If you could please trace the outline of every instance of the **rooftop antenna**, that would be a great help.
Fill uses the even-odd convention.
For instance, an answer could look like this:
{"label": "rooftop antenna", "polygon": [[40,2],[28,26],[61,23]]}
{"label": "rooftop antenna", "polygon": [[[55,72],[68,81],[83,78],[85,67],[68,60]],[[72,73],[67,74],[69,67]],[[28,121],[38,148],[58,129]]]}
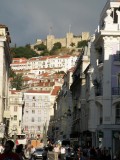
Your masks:
{"label": "rooftop antenna", "polygon": [[50,26],[49,29],[49,35],[53,34],[52,33],[52,26]]}
{"label": "rooftop antenna", "polygon": [[71,31],[71,24],[69,24],[69,34]]}

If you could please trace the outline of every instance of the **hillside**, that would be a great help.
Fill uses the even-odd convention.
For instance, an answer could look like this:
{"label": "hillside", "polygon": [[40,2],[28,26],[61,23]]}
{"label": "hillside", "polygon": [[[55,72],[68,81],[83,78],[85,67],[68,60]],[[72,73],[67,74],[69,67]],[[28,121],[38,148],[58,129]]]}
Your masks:
{"label": "hillside", "polygon": [[49,51],[47,49],[46,45],[42,44],[40,44],[33,47],[35,48],[31,48],[31,46],[29,45],[27,45],[23,47],[15,47],[11,48],[11,53],[13,58],[19,58],[23,57],[28,58],[40,56],[58,55],[64,55],[68,54],[71,55],[76,54],[74,55],[79,54],[80,50],[86,46],[87,46],[88,41],[82,41],[80,42],[79,42],[77,47],[71,46],[70,48],[62,47],[61,48],[61,44],[58,42],[54,44],[53,48]]}

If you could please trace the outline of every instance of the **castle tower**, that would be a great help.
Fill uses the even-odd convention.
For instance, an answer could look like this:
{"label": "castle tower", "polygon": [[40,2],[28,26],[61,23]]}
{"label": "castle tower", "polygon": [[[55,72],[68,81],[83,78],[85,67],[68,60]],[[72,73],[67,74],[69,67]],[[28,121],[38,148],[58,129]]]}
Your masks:
{"label": "castle tower", "polygon": [[47,35],[47,41],[46,39],[47,49],[50,50],[51,50],[53,46],[55,37],[53,36],[55,35]]}
{"label": "castle tower", "polygon": [[73,33],[70,32],[66,34],[66,46],[68,49],[73,41]]}

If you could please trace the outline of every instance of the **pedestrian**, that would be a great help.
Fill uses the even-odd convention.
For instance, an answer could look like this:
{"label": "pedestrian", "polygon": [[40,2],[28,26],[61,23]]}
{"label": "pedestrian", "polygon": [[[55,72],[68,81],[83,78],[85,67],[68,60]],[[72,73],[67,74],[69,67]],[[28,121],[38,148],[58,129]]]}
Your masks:
{"label": "pedestrian", "polygon": [[55,145],[53,152],[54,150],[54,156],[55,160],[58,160],[58,156],[60,152],[59,147],[58,145]]}
{"label": "pedestrian", "polygon": [[60,151],[61,156],[61,160],[64,160],[65,156],[66,150],[64,146],[61,146]]}
{"label": "pedestrian", "polygon": [[32,156],[35,151],[35,148],[32,144],[30,151],[30,156],[32,159]]}
{"label": "pedestrian", "polygon": [[25,151],[24,149],[25,155],[25,156],[28,160],[30,157],[30,152],[27,145],[25,145]]}
{"label": "pedestrian", "polygon": [[19,156],[17,155],[19,154],[14,153],[13,150],[14,146],[14,142],[12,140],[8,140],[7,142],[6,140],[4,151],[4,153],[0,154],[0,160],[20,160]]}
{"label": "pedestrian", "polygon": [[4,150],[4,146],[3,148],[2,144],[0,144],[0,154],[3,153]]}
{"label": "pedestrian", "polygon": [[81,154],[81,149],[79,145],[77,152],[77,154],[78,160],[80,160]]}
{"label": "pedestrian", "polygon": [[66,160],[71,160],[71,149],[69,147],[66,152]]}
{"label": "pedestrian", "polygon": [[27,159],[26,158],[26,157],[23,150],[23,144],[20,144],[16,146],[16,148],[15,152],[17,153],[21,160]]}

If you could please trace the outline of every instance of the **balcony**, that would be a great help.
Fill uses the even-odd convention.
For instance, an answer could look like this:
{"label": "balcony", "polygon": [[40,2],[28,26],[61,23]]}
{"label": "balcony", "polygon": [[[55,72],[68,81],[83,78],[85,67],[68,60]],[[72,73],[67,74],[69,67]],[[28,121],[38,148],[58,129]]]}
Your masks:
{"label": "balcony", "polygon": [[113,87],[112,90],[112,95],[120,95],[120,87]]}

